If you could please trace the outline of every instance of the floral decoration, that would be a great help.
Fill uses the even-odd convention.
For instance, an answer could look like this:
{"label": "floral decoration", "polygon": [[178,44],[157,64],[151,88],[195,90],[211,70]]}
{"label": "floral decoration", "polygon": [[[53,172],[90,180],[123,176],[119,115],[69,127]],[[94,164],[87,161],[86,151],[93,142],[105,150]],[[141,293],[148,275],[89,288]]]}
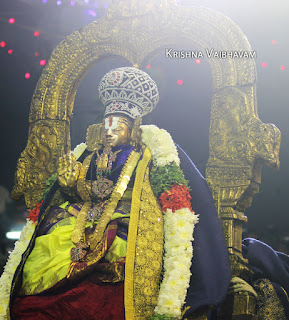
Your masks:
{"label": "floral decoration", "polygon": [[10,294],[13,277],[16,270],[21,260],[23,254],[26,250],[34,232],[36,224],[27,218],[27,222],[22,231],[19,240],[15,242],[14,249],[11,253],[4,268],[4,271],[0,279],[0,320],[8,320],[9,309],[8,311],[9,306]]}
{"label": "floral decoration", "polygon": [[88,146],[84,143],[81,143],[77,145],[72,152],[72,153],[74,156],[77,161],[78,159],[83,153],[87,147]]}
{"label": "floral decoration", "polygon": [[171,189],[162,193],[159,197],[159,201],[162,207],[162,209],[165,213],[167,209],[171,209],[173,213],[174,212],[179,209],[185,208],[189,208],[191,212],[192,211],[191,204],[191,197],[188,188],[184,185],[179,185],[176,184],[172,185]]}
{"label": "floral decoration", "polygon": [[29,212],[29,214],[27,218],[28,219],[36,224],[37,224],[38,217],[40,210],[40,208],[43,202],[43,200],[39,201],[41,202],[38,202],[33,210],[28,210]]}
{"label": "floral decoration", "polygon": [[184,185],[188,186],[188,182],[185,178],[181,169],[177,164],[173,162],[173,163],[165,165],[166,166],[156,167],[152,168],[150,176],[150,179],[153,191],[156,197],[161,193],[170,189],[172,185],[173,184]]}
{"label": "floral decoration", "polygon": [[155,126],[142,126],[142,142],[151,150],[153,166],[151,177],[152,188],[155,194],[158,198],[164,215],[164,247],[165,251],[164,258],[164,274],[160,289],[157,305],[155,309],[155,313],[150,320],[167,320],[180,319],[188,288],[191,274],[190,270],[193,253],[193,244],[192,246],[194,228],[198,221],[198,217],[191,208],[191,198],[188,186],[183,174],[179,166],[180,162],[175,144],[168,132]]}

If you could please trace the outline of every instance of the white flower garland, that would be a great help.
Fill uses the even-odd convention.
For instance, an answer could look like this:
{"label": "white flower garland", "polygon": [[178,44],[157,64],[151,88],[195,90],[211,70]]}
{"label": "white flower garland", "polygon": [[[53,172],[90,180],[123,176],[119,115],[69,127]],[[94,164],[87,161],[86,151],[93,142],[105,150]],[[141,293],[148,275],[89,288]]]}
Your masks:
{"label": "white flower garland", "polygon": [[[0,279],[0,320],[8,320],[9,307],[10,295],[13,278],[16,270],[21,260],[23,254],[26,250],[29,244],[35,229],[36,225],[31,220],[27,219],[27,222],[23,228],[19,240],[15,242],[14,250],[10,254]],[[87,147],[86,143],[81,143],[75,147],[75,148],[72,152],[76,160],[79,158]]]}
{"label": "white flower garland", "polygon": [[[193,255],[193,244],[192,246],[194,228],[198,221],[198,216],[187,208],[183,208],[173,212],[169,208],[164,213],[164,237],[165,242],[164,247],[165,251],[164,260],[164,276],[161,285],[157,305],[155,309],[155,314],[165,315],[174,318],[181,318],[181,312],[185,301],[187,289],[188,289],[191,275],[190,268]],[[142,132],[142,141],[150,150],[152,154],[152,161],[155,166],[164,166],[173,162],[179,165],[180,163],[176,147],[169,133],[168,132],[153,125],[141,126]]]}
{"label": "white flower garland", "polygon": [[159,129],[157,126],[153,125],[141,125],[142,135],[142,141],[150,150],[152,154],[152,159],[153,163],[156,167],[160,166],[164,166],[173,162],[180,166],[180,158],[179,160],[177,149],[170,135],[167,131],[163,129]]}
{"label": "white flower garland", "polygon": [[14,250],[11,252],[6,264],[4,268],[4,271],[0,279],[0,320],[8,320],[9,306],[10,296],[12,281],[16,270],[21,260],[23,254],[26,250],[34,232],[35,228],[35,224],[31,221],[27,219],[27,222],[23,229],[21,233],[20,238],[15,244]]}
{"label": "white flower garland", "polygon": [[156,313],[177,318],[181,318],[181,311],[185,301],[186,295],[190,280],[191,272],[190,273],[191,262],[193,255],[193,248],[192,244],[194,227],[198,222],[198,217],[187,208],[183,208],[173,212],[169,208],[164,214],[165,247],[164,266],[164,277],[160,287],[158,303],[155,309]]}

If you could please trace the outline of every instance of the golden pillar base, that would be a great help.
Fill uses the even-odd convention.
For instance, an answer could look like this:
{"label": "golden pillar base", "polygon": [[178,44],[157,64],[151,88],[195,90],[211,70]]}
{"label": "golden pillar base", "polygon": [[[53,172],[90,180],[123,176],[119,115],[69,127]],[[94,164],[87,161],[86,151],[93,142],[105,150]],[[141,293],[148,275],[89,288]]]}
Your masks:
{"label": "golden pillar base", "polygon": [[220,313],[218,319],[221,320],[257,320],[257,315],[255,315],[256,302],[256,298],[252,295],[246,292],[237,293],[228,295],[222,307],[221,308]]}
{"label": "golden pillar base", "polygon": [[193,313],[193,314],[183,320],[206,320],[208,319],[207,316],[208,309],[207,308],[203,308],[199,310]]}

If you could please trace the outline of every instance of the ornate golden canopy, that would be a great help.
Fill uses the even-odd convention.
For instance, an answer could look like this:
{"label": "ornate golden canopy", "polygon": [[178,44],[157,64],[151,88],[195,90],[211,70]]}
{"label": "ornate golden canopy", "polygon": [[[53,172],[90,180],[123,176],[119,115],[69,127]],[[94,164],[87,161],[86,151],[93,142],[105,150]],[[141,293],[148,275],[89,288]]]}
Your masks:
{"label": "ornate golden canopy", "polygon": [[[46,179],[56,171],[59,156],[70,151],[70,123],[76,92],[80,83],[88,71],[101,59],[114,55],[127,59],[129,64],[142,68],[159,53],[164,54],[166,48],[175,48],[181,45],[190,46],[192,50],[205,52],[212,49],[216,52],[252,52],[249,42],[238,26],[232,20],[217,12],[203,7],[179,7],[171,0],[148,1],[136,0],[112,1],[104,17],[71,34],[55,48],[37,84],[31,103],[29,136],[27,144],[18,161],[15,184],[12,195],[15,200],[24,196],[28,208],[32,209],[42,195]],[[227,54],[226,58],[215,57],[207,58],[212,72],[213,93],[211,108],[211,120],[209,138],[210,149],[206,172],[206,177],[212,192],[219,215],[223,223],[225,236],[231,257],[233,275],[240,275],[247,268],[233,262],[240,258],[242,225],[246,220],[243,212],[251,203],[253,195],[258,192],[261,179],[261,167],[264,162],[272,166],[278,167],[279,163],[280,132],[274,125],[262,123],[257,114],[256,89],[256,73],[255,60],[249,57],[235,58]]]}

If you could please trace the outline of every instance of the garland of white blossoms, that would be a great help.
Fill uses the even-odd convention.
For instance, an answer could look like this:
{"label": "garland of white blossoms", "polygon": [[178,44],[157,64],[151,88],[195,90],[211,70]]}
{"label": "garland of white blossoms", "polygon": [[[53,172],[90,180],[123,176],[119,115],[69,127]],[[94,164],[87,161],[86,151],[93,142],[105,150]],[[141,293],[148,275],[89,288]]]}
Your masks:
{"label": "garland of white blossoms", "polygon": [[[193,244],[192,246],[194,228],[198,221],[198,216],[188,208],[184,207],[173,212],[170,208],[163,211],[164,217],[164,237],[165,242],[164,247],[165,251],[164,260],[164,274],[160,289],[157,305],[155,309],[156,316],[151,317],[154,319],[162,318],[156,315],[161,315],[165,318],[181,318],[182,308],[184,304],[191,274],[190,270],[193,253]],[[174,163],[179,166],[180,162],[175,144],[168,132],[153,125],[148,126],[142,126],[142,141],[151,151],[153,164],[157,167],[165,166]]]}
{"label": "garland of white blossoms", "polygon": [[9,310],[8,310],[10,298],[10,294],[12,282],[15,272],[21,260],[22,255],[25,251],[31,239],[35,229],[35,224],[31,221],[27,219],[27,222],[23,229],[21,233],[20,238],[15,244],[14,250],[10,254],[1,277],[0,280],[0,319],[4,320],[8,319],[8,314]]}
{"label": "garland of white blossoms", "polygon": [[[18,266],[21,261],[22,255],[26,250],[29,244],[37,224],[32,221],[28,219],[26,223],[22,230],[19,240],[15,242],[14,249],[10,254],[0,279],[0,320],[6,320],[8,319],[11,288],[14,275]],[[86,143],[80,143],[72,152],[76,159],[83,153],[86,148]]]}

